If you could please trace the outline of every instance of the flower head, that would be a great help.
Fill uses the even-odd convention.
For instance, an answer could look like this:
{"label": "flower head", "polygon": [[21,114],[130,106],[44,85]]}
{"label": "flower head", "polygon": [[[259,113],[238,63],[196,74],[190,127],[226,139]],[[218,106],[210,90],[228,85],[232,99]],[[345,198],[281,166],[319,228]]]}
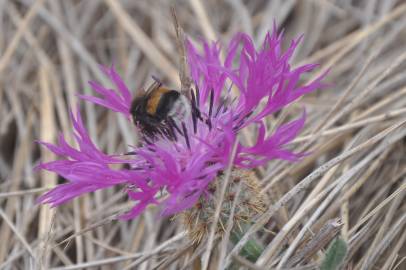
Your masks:
{"label": "flower head", "polygon": [[[281,50],[282,35],[275,32],[266,36],[261,48],[256,49],[250,37],[242,33],[235,36],[226,49],[225,60],[221,60],[219,43],[202,42],[203,52],[199,53],[198,49],[188,41],[186,45],[190,72],[195,84],[190,93],[191,114],[180,121],[168,121],[166,126],[159,135],[153,138],[144,137],[142,146],[135,147],[131,155],[124,156],[103,154],[91,141],[84,127],[79,113],[71,117],[79,150],[69,146],[61,135],[58,145],[40,143],[63,159],[39,165],[39,168],[55,172],[66,179],[68,183],[58,186],[39,198],[40,202],[58,205],[84,193],[117,185],[124,185],[129,197],[137,204],[123,218],[132,218],[138,215],[150,204],[159,204],[163,207],[162,213],[166,215],[178,213],[195,205],[199,198],[208,198],[212,195],[207,189],[219,173],[226,169],[231,161],[233,167],[242,169],[260,166],[273,159],[296,160],[302,154],[292,152],[287,146],[297,135],[302,128],[305,120],[305,113],[298,119],[280,126],[271,134],[267,135],[263,119],[278,111],[303,95],[326,86],[321,82],[323,75],[304,85],[298,84],[301,75],[314,69],[317,65],[305,65],[292,69],[289,61],[300,40],[294,40],[286,51]],[[103,97],[83,96],[81,98],[121,113],[129,119],[132,95],[114,68],[102,68],[115,86],[115,90],[105,88],[97,83],[91,82],[91,87]],[[249,147],[238,142],[238,135],[241,130],[252,125],[258,125],[258,132],[255,143]],[[131,169],[117,169],[116,164],[127,164]],[[236,148],[235,156],[231,157],[234,145]],[[238,96],[233,95],[233,91],[238,91]]]}

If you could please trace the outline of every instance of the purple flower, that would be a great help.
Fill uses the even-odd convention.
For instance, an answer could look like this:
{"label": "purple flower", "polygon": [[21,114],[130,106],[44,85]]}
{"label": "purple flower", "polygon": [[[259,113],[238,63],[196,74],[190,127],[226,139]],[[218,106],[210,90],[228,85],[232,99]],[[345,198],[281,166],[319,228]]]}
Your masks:
{"label": "purple flower", "polygon": [[[117,185],[125,187],[129,197],[136,202],[135,207],[123,217],[132,218],[138,215],[150,204],[159,204],[162,208],[162,214],[170,215],[192,207],[201,196],[209,197],[207,190],[209,183],[215,180],[218,173],[226,169],[230,161],[233,146],[237,143],[237,150],[232,165],[238,168],[254,168],[264,164],[273,159],[281,159],[293,161],[301,157],[302,153],[295,153],[289,150],[288,145],[298,134],[304,125],[305,113],[298,119],[280,126],[271,135],[266,135],[266,129],[263,121],[265,117],[278,111],[305,94],[326,87],[321,81],[325,74],[304,85],[299,84],[300,77],[303,73],[311,71],[317,66],[313,64],[301,66],[294,69],[290,67],[289,61],[301,38],[294,40],[286,51],[281,50],[282,34],[268,34],[260,49],[256,50],[250,37],[241,33],[234,37],[226,50],[225,61],[220,60],[220,44],[203,42],[203,53],[187,41],[187,54],[191,76],[195,83],[190,100],[192,113],[180,122],[168,124],[168,128],[157,137],[144,139],[142,147],[135,147],[131,155],[107,155],[100,151],[91,141],[83,125],[79,112],[75,117],[71,116],[76,133],[75,138],[79,146],[78,150],[68,145],[61,135],[58,145],[40,143],[63,159],[39,165],[39,168],[55,172],[70,182],[58,186],[39,198],[39,202],[48,203],[56,206],[84,193]],[[102,68],[115,86],[115,90],[105,88],[94,82],[89,83],[103,97],[80,96],[84,99],[121,113],[130,119],[130,109],[132,97],[129,90],[114,69]],[[258,126],[258,133],[254,145],[246,146],[240,143],[237,138],[240,130],[252,125]],[[121,164],[127,164],[131,169],[116,169]],[[240,93],[235,99],[232,94],[236,90]]]}

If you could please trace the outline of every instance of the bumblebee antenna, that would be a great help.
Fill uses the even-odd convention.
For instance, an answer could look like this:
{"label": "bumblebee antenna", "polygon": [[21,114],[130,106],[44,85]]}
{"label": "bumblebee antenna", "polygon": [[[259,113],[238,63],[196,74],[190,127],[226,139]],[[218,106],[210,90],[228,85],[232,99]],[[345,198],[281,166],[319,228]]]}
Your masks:
{"label": "bumblebee antenna", "polygon": [[159,84],[160,87],[162,84],[161,80],[154,75],[151,75],[152,78],[155,82]]}

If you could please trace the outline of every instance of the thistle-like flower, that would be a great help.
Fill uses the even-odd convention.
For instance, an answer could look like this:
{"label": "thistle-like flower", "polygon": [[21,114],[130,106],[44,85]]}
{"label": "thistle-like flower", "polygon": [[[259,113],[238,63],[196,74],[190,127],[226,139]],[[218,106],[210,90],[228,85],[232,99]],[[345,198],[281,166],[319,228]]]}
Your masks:
{"label": "thistle-like flower", "polygon": [[[264,210],[264,200],[259,194],[259,188],[248,170],[265,164],[274,159],[293,161],[301,157],[302,153],[293,153],[287,146],[299,133],[305,121],[305,114],[295,120],[277,127],[272,134],[267,134],[263,118],[277,112],[303,95],[327,86],[321,82],[323,75],[304,85],[298,84],[302,74],[313,70],[318,65],[310,64],[291,69],[289,61],[301,38],[294,40],[286,51],[281,49],[282,35],[275,32],[267,35],[261,47],[257,51],[250,37],[242,33],[235,35],[225,50],[225,61],[221,60],[219,43],[202,42],[202,53],[190,42],[186,42],[187,56],[190,73],[194,85],[188,94],[192,113],[179,122],[171,121],[167,123],[167,128],[153,138],[144,137],[141,146],[137,147],[128,155],[109,155],[104,153],[92,143],[83,124],[79,111],[71,115],[79,150],[69,146],[61,134],[57,145],[40,142],[62,159],[38,165],[39,169],[44,169],[57,173],[68,181],[40,197],[39,202],[56,206],[66,202],[82,194],[113,186],[120,185],[124,187],[130,199],[136,202],[134,207],[122,217],[128,219],[136,217],[150,204],[157,204],[161,206],[163,215],[182,213],[191,231],[193,222],[202,221],[203,230],[192,232],[194,240],[199,241],[202,233],[210,223],[210,217],[198,211],[199,205],[211,212],[209,205],[213,206],[219,185],[224,177],[223,173],[231,163],[232,169],[230,184],[241,183],[241,207],[235,210],[235,219],[247,220]],[[114,84],[116,89],[108,89],[94,82],[89,83],[101,97],[81,96],[81,98],[120,113],[129,119],[132,97],[131,93],[113,67],[102,69]],[[241,130],[252,125],[257,126],[257,136],[253,145],[247,146],[239,142],[238,137]],[[228,186],[226,197],[231,200],[236,188],[232,186]],[[117,169],[116,164],[129,164],[129,169]],[[234,156],[232,147],[236,147]]]}

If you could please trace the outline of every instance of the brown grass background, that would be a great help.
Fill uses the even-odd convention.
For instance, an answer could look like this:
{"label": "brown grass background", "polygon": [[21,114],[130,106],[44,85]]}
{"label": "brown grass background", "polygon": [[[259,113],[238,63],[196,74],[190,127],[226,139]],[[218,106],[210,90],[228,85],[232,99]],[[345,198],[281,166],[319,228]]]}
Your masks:
{"label": "brown grass background", "polygon": [[[211,269],[223,268],[230,262],[237,269],[317,269],[327,245],[337,234],[346,240],[349,248],[343,269],[405,269],[406,209],[405,201],[406,173],[405,123],[406,119],[406,3],[400,0],[377,1],[325,0],[293,1],[193,0],[189,1],[47,0],[13,0],[0,3],[0,269],[200,269],[195,259],[202,256]],[[191,39],[205,38],[227,42],[234,33],[243,31],[251,35],[258,46],[274,21],[285,31],[285,43],[303,33],[305,37],[294,57],[293,65],[316,62],[322,64],[318,72],[332,68],[326,80],[334,85],[330,89],[306,96],[268,121],[273,126],[301,113],[303,107],[307,107],[308,117],[306,128],[292,146],[296,149],[310,151],[310,155],[298,163],[274,161],[256,172],[264,192],[270,199],[268,211],[258,219],[237,245],[237,249],[250,237],[263,245],[264,251],[255,263],[247,261],[230,245],[220,245],[212,238],[193,250],[177,220],[155,218],[159,209],[152,207],[138,218],[128,222],[114,220],[115,215],[132,205],[120,189],[112,189],[83,196],[55,209],[34,203],[38,195],[61,182],[55,174],[32,171],[39,160],[50,161],[56,157],[35,145],[34,140],[55,141],[59,131],[72,141],[68,108],[78,106],[77,93],[92,93],[87,83],[91,79],[108,85],[97,64],[110,65],[114,63],[132,91],[148,85],[151,75],[156,75],[171,87],[179,87],[178,72],[179,57],[170,9],[173,5],[181,26]],[[130,123],[112,113],[88,103],[80,102],[89,133],[99,147],[108,153],[123,152],[138,139]],[[207,246],[221,251],[220,259],[213,255],[210,263],[202,254],[209,254]],[[244,140],[252,140],[248,132]],[[311,74],[304,82],[318,74]]]}

